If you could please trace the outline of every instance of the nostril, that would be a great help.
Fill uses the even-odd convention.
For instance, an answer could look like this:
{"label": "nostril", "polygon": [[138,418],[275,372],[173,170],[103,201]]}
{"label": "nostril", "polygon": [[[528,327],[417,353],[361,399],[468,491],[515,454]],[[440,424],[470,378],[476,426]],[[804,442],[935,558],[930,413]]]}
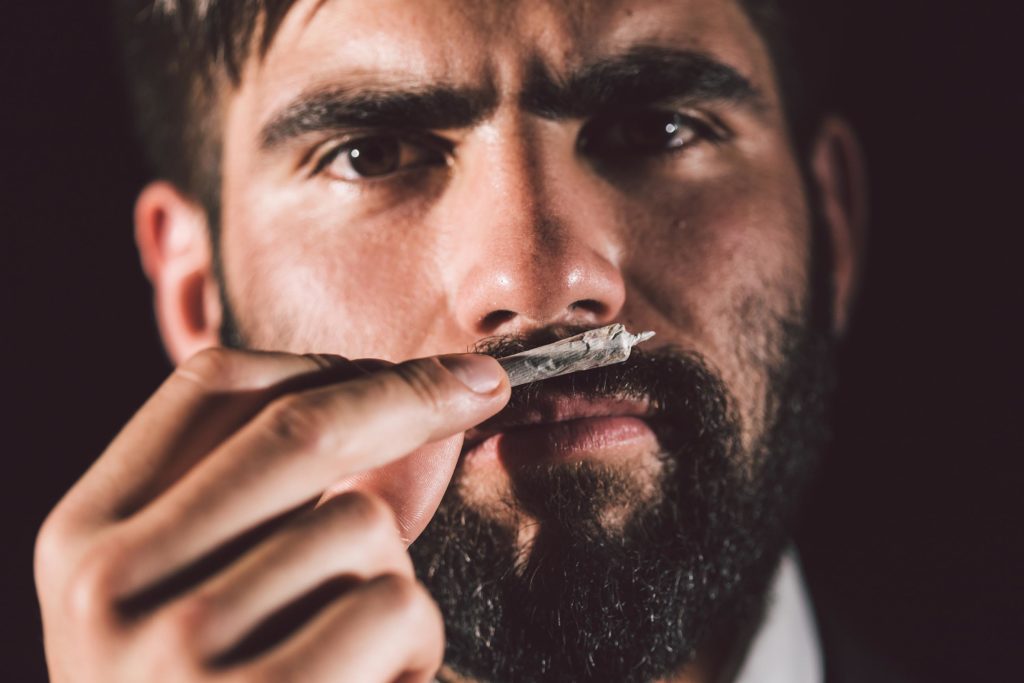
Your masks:
{"label": "nostril", "polygon": [[584,299],[573,302],[569,307],[569,310],[574,313],[584,312],[595,316],[601,318],[608,312],[609,308],[606,304],[594,299]]}
{"label": "nostril", "polygon": [[496,310],[486,315],[480,320],[480,325],[484,332],[491,332],[511,321],[518,315],[515,312],[507,310]]}

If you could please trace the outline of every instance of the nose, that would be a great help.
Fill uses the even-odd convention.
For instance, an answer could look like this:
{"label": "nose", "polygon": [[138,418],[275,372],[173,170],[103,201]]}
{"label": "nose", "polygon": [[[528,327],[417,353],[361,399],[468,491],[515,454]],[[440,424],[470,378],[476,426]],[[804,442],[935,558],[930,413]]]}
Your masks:
{"label": "nose", "polygon": [[452,264],[457,279],[451,284],[456,318],[462,329],[476,337],[525,333],[555,325],[599,326],[615,320],[625,303],[625,285],[620,266],[621,250],[611,211],[604,206],[596,179],[578,171],[569,155],[539,154],[524,136],[515,143],[492,145],[463,176],[460,189],[450,206],[458,206],[449,218],[457,235]]}

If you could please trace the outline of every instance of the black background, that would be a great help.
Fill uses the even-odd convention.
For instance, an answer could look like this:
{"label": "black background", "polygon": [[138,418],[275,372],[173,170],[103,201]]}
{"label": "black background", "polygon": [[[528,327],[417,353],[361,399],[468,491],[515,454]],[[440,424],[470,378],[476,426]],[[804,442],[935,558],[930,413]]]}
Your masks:
{"label": "black background", "polygon": [[[1019,239],[1024,180],[1019,164],[1024,152],[1024,61],[1019,44],[1024,18],[1019,2],[891,2],[863,0],[843,27],[842,101],[863,138],[870,166],[873,212],[866,282],[853,330],[843,354],[837,445],[801,536],[809,573],[828,586],[866,637],[922,681],[1020,681],[1016,658],[1024,637],[1024,495],[1021,380],[1022,310]],[[111,33],[99,2],[6,2],[0,11],[3,32],[0,93],[0,226],[2,230],[3,486],[3,680],[44,678],[40,629],[31,575],[31,553],[35,531],[43,517],[169,370],[152,321],[148,291],[131,240],[131,205],[146,176],[130,131]]]}

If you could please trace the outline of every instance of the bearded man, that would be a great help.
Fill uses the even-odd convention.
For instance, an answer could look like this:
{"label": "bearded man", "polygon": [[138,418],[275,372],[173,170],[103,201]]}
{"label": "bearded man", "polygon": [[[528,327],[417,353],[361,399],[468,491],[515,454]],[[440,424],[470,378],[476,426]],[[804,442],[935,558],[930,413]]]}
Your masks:
{"label": "bearded man", "polygon": [[[817,683],[853,670],[824,657],[792,544],[794,519],[827,435],[834,348],[846,326],[857,283],[865,219],[862,162],[850,127],[818,106],[795,64],[780,3],[756,0],[428,0],[126,0],[119,5],[140,122],[156,175],[136,202],[136,236],[164,343],[177,368],[49,517],[37,540],[36,569],[50,672],[54,681],[226,680],[293,681],[709,681]],[[511,389],[499,358],[612,322],[658,333],[625,363]]]}

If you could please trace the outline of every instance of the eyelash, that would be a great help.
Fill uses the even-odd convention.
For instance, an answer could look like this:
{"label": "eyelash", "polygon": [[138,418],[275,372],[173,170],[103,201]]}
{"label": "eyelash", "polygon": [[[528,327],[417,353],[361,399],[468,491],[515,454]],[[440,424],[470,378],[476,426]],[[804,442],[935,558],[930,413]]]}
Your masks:
{"label": "eyelash", "polygon": [[[581,152],[598,158],[611,159],[637,158],[662,155],[675,156],[704,141],[718,146],[732,138],[732,132],[716,117],[707,117],[677,110],[652,108],[621,111],[602,115],[587,123],[580,134],[578,146]],[[624,132],[627,125],[639,123],[661,123],[661,129],[655,128],[647,132],[673,135],[679,131],[687,130],[693,132],[693,137],[679,144],[664,148],[655,148],[657,143],[647,145],[637,140],[614,140],[615,136],[628,137]],[[668,131],[667,125],[675,126],[675,130]],[[618,149],[613,148],[615,144],[621,145]]]}
{"label": "eyelash", "polygon": [[[452,145],[439,137],[402,131],[398,132],[382,130],[376,130],[350,134],[341,140],[336,140],[321,146],[327,150],[318,156],[315,149],[309,156],[316,158],[309,175],[313,177],[322,175],[328,167],[344,154],[349,153],[361,146],[365,146],[375,141],[391,141],[397,144],[400,152],[402,146],[413,146],[430,153],[435,153],[446,158],[451,155]],[[384,180],[405,170],[411,170],[427,164],[415,164],[413,166],[380,176],[363,176],[359,182],[371,182],[377,180]]]}
{"label": "eyelash", "polygon": [[[577,146],[582,153],[600,158],[621,159],[664,155],[676,156],[699,142],[707,142],[717,146],[732,138],[732,132],[716,117],[705,118],[691,113],[668,109],[649,108],[622,111],[602,114],[587,122],[580,131]],[[649,117],[648,123],[660,117],[672,117],[677,130],[688,129],[695,135],[691,140],[663,149],[626,149],[614,150],[604,141],[605,149],[601,151],[601,143],[593,144],[594,132],[608,132],[616,127],[638,122],[641,117]],[[360,145],[382,140],[394,141],[398,145],[411,145],[449,157],[453,149],[451,144],[433,136],[416,135],[405,132],[367,131],[363,133],[349,135],[343,140],[330,145],[327,150],[317,158],[310,173],[311,177],[319,176],[343,154],[350,153]],[[357,180],[347,182],[369,182],[386,180],[402,172],[429,165],[424,163],[378,175],[363,175]]]}

